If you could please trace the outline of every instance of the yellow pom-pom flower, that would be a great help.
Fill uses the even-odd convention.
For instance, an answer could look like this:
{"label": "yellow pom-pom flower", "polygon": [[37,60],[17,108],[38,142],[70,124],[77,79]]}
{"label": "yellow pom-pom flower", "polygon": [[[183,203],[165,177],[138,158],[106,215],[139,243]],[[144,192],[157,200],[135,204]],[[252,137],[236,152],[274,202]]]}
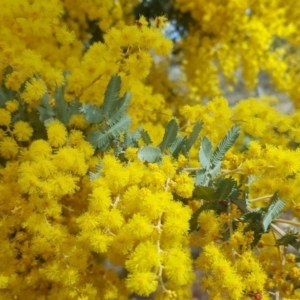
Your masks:
{"label": "yellow pom-pom flower", "polygon": [[18,141],[28,141],[32,135],[33,131],[32,127],[26,122],[22,121],[17,121],[14,125],[13,133],[15,137]]}
{"label": "yellow pom-pom flower", "polygon": [[51,146],[56,147],[60,147],[64,145],[66,143],[67,139],[67,135],[68,135],[66,127],[60,122],[58,121],[54,121],[47,124],[47,132],[48,140]]}

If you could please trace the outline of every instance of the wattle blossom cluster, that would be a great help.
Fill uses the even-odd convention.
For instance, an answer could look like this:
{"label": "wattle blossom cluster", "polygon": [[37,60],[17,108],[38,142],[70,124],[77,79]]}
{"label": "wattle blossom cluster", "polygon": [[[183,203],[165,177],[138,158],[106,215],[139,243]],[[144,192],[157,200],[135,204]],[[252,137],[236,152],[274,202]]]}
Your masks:
{"label": "wattle blossom cluster", "polygon": [[[297,11],[286,1],[216,1],[212,2],[175,0],[176,8],[192,17],[191,26],[172,53],[173,42],[164,36],[163,31],[168,23],[166,16],[159,16],[150,21],[141,15],[136,21],[131,11],[140,1],[121,1],[0,0],[1,7],[0,78],[0,299],[9,299],[124,300],[137,295],[159,300],[193,299],[192,285],[205,290],[211,299],[300,299],[299,262],[300,235],[298,231],[300,170],[299,157],[300,132],[299,111],[284,115],[271,106],[273,99],[266,97],[245,99],[231,108],[224,97],[217,97],[203,105],[195,101],[206,96],[220,95],[218,70],[222,71],[230,84],[235,82],[234,71],[242,66],[246,85],[253,89],[260,68],[268,72],[278,88],[288,92],[297,103],[298,82],[297,47],[299,40]],[[179,78],[172,80],[167,71],[175,65],[183,64]],[[279,214],[282,210],[291,214],[292,220],[281,219]],[[284,223],[291,227],[286,231],[278,225]]]}

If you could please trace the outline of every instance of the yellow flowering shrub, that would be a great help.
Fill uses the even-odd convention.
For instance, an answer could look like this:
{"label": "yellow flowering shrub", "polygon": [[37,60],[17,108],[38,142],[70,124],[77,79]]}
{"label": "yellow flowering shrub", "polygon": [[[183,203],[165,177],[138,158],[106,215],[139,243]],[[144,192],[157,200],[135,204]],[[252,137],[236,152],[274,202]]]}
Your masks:
{"label": "yellow flowering shrub", "polygon": [[[298,230],[300,214],[300,170],[299,155],[300,133],[299,110],[285,115],[273,106],[274,98],[270,96],[242,99],[232,107],[223,95],[220,82],[233,89],[240,75],[249,90],[256,88],[260,71],[267,72],[277,89],[284,92],[299,106],[299,4],[279,0],[265,1],[185,1],[138,1],[0,0],[0,72],[0,299],[102,299],[106,300],[145,297],[149,299],[194,299],[198,290],[204,291],[210,299],[256,299],[300,299],[300,234]],[[155,7],[166,11],[166,15],[155,15]]]}

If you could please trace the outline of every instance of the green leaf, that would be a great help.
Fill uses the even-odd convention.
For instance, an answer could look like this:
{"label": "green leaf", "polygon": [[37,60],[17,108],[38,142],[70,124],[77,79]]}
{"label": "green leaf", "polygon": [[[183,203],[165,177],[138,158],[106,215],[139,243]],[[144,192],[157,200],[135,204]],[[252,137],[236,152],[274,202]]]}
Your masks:
{"label": "green leaf", "polygon": [[216,192],[216,196],[217,200],[227,200],[230,196],[235,190],[237,186],[237,182],[231,178],[221,178],[216,184],[217,188]]}
{"label": "green leaf", "polygon": [[103,133],[99,130],[96,130],[87,136],[87,140],[94,146],[94,148],[102,149],[106,146],[109,141],[109,136],[107,133]]}
{"label": "green leaf", "polygon": [[13,91],[8,89],[3,86],[1,87],[0,88],[0,107],[4,107],[5,106],[5,102],[11,99],[17,98],[16,97],[16,93]]}
{"label": "green leaf", "polygon": [[148,144],[152,143],[151,137],[150,136],[147,131],[146,132],[143,128],[141,131],[141,137],[143,141],[146,145],[150,145]]}
{"label": "green leaf", "polygon": [[231,147],[235,142],[239,136],[240,132],[240,126],[234,125],[236,126],[231,127],[231,128],[223,139],[218,146],[214,152],[211,159],[211,163],[214,165],[218,163],[222,162],[223,158],[225,154]]}
{"label": "green leaf", "polygon": [[201,166],[205,169],[209,169],[212,152],[212,145],[210,140],[206,137],[204,137],[201,142],[201,144],[199,152],[199,160],[201,164]]}
{"label": "green leaf", "polygon": [[193,130],[186,142],[186,150],[189,152],[192,146],[193,146],[197,139],[202,128],[202,122],[197,122],[194,126]]}
{"label": "green leaf", "polygon": [[194,196],[199,199],[208,200],[215,200],[216,198],[216,190],[214,188],[205,186],[196,186],[194,190]]}
{"label": "green leaf", "polygon": [[245,200],[240,200],[236,198],[232,198],[231,201],[233,203],[244,213],[249,212],[249,210],[247,206],[247,204]]}
{"label": "green leaf", "polygon": [[107,132],[109,135],[116,138],[117,137],[124,131],[128,131],[129,128],[131,123],[131,118],[127,115],[123,115],[119,122],[112,126]]}
{"label": "green leaf", "polygon": [[152,146],[142,146],[138,151],[138,157],[141,161],[145,162],[149,162],[151,163],[156,162],[161,158],[162,152],[160,148]]}
{"label": "green leaf", "polygon": [[198,229],[199,225],[198,224],[198,218],[199,216],[202,211],[201,207],[195,211],[192,216],[190,220],[189,221],[189,233],[190,233]]}
{"label": "green leaf", "polygon": [[116,101],[115,106],[111,112],[107,121],[107,123],[111,126],[118,122],[119,120],[127,110],[129,106],[129,103],[131,98],[131,94],[127,92],[122,98]]}
{"label": "green leaf", "polygon": [[100,163],[99,162],[96,166],[96,173],[92,172],[89,172],[89,176],[91,182],[92,181],[100,177],[101,177],[102,164]]}
{"label": "green leaf", "polygon": [[166,127],[164,136],[162,141],[160,145],[159,146],[162,152],[167,148],[171,147],[172,144],[176,138],[178,131],[179,127],[177,121],[174,119],[172,119],[167,125]]}
{"label": "green leaf", "polygon": [[284,208],[285,204],[283,201],[278,198],[278,193],[276,192],[272,197],[270,201],[270,204],[266,213],[263,218],[262,223],[263,228],[266,232],[273,220],[274,219],[278,217],[282,209]]}
{"label": "green leaf", "polygon": [[48,95],[47,94],[43,96],[41,100],[41,105],[38,106],[37,109],[39,113],[39,119],[41,122],[45,122],[46,120],[54,117],[55,115],[55,113],[53,109],[49,104],[49,102],[50,100]]}
{"label": "green leaf", "polygon": [[290,233],[286,234],[276,241],[277,246],[278,245],[282,245],[286,246],[290,245],[294,247],[295,249],[299,251],[300,249],[300,242],[297,236],[298,236],[298,233]]}
{"label": "green leaf", "polygon": [[70,117],[70,109],[67,102],[66,102],[64,98],[65,86],[62,86],[57,88],[54,94],[55,102],[56,113],[57,117],[60,121],[66,125],[68,124]]}
{"label": "green leaf", "polygon": [[195,185],[198,186],[198,185],[207,186],[207,185],[209,178],[207,176],[207,170],[203,169],[198,169],[196,172]]}
{"label": "green leaf", "polygon": [[80,113],[81,111],[84,115],[84,118],[90,123],[95,124],[100,123],[103,119],[104,117],[102,109],[94,105],[87,104],[83,104],[80,109]]}
{"label": "green leaf", "polygon": [[138,141],[141,137],[141,130],[143,130],[139,127],[138,129],[133,132],[126,132],[124,136],[124,142],[126,147],[138,147]]}
{"label": "green leaf", "polygon": [[114,138],[120,137],[119,136],[123,131],[127,131],[129,128],[131,121],[130,117],[126,115],[123,115],[122,119],[116,124],[103,133],[99,130],[97,130],[88,135],[87,140],[96,148],[98,148],[103,151],[106,150],[109,145],[110,141],[111,143]]}
{"label": "green leaf", "polygon": [[105,93],[104,100],[102,107],[104,115],[109,119],[109,118],[112,114],[113,111],[116,107],[120,90],[121,88],[121,80],[120,76],[116,75],[112,76],[109,82]]}
{"label": "green leaf", "polygon": [[184,136],[180,136],[176,137],[176,138],[172,144],[170,148],[170,151],[172,155],[174,158],[178,158],[178,156],[180,152],[182,149],[182,148],[186,141],[186,137]]}

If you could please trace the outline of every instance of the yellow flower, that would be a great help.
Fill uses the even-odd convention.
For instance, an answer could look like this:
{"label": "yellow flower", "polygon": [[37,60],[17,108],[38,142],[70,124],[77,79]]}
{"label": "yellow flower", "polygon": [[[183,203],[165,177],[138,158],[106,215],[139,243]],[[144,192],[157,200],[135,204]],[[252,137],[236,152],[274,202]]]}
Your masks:
{"label": "yellow flower", "polygon": [[193,178],[189,177],[188,174],[184,173],[178,174],[175,178],[176,183],[175,190],[178,195],[184,198],[189,198],[192,196],[194,188],[194,183]]}
{"label": "yellow flower", "polygon": [[30,82],[27,82],[25,86],[25,90],[22,95],[22,97],[26,103],[28,103],[30,107],[35,107],[38,105],[39,105],[41,99],[46,92],[47,90],[45,82],[41,79],[32,78]]}
{"label": "yellow flower", "polygon": [[14,112],[18,109],[19,105],[19,102],[16,100],[10,100],[6,102],[5,105],[6,109],[10,112]]}
{"label": "yellow flower", "polygon": [[13,133],[14,135],[18,141],[28,141],[32,135],[33,131],[32,127],[26,122],[22,121],[17,121],[14,125]]}
{"label": "yellow flower", "polygon": [[66,143],[68,134],[66,128],[61,122],[57,121],[53,121],[53,122],[48,123],[46,127],[47,131],[48,140],[50,145],[54,147],[60,147],[64,145]]}
{"label": "yellow flower", "polygon": [[8,110],[1,108],[0,109],[0,126],[9,126],[11,121],[11,114]]}
{"label": "yellow flower", "polygon": [[33,142],[32,143],[29,148],[29,151],[32,158],[34,159],[37,157],[46,157],[44,158],[50,157],[50,156],[52,153],[52,149],[50,145],[47,141],[43,140],[37,140]]}
{"label": "yellow flower", "polygon": [[158,283],[156,274],[152,272],[136,272],[132,274],[129,274],[126,280],[126,285],[129,290],[130,291],[139,295],[144,296],[148,296],[153,292],[156,290]]}
{"label": "yellow flower", "polygon": [[18,153],[19,147],[15,140],[13,138],[9,137],[4,137],[0,142],[0,154],[2,157],[6,159],[10,159],[16,157]]}

